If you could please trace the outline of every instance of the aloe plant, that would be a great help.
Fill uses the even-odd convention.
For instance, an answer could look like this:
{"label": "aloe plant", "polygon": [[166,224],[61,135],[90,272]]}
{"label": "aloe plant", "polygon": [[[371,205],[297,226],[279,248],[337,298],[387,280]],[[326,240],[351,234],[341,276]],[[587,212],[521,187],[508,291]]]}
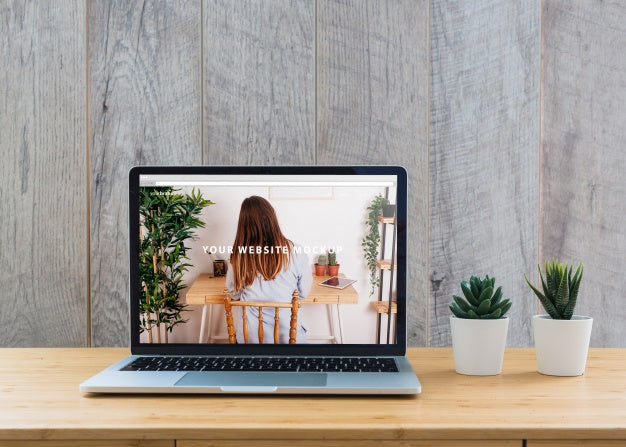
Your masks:
{"label": "aloe plant", "polygon": [[527,283],[539,299],[543,307],[552,319],[567,320],[571,319],[576,305],[578,292],[583,273],[584,268],[582,263],[577,266],[576,272],[572,273],[573,268],[566,263],[562,264],[555,260],[551,262],[546,261],[545,266],[545,281],[539,264],[538,267],[542,285],[543,293],[531,284],[524,273],[524,277]]}
{"label": "aloe plant", "polygon": [[494,293],[495,282],[495,278],[486,275],[484,279],[474,276],[471,277],[469,282],[465,281],[461,282],[461,288],[465,299],[457,295],[453,295],[454,302],[449,307],[452,312],[456,317],[464,319],[494,319],[503,318],[512,305],[509,299],[502,299],[502,287],[499,287]]}

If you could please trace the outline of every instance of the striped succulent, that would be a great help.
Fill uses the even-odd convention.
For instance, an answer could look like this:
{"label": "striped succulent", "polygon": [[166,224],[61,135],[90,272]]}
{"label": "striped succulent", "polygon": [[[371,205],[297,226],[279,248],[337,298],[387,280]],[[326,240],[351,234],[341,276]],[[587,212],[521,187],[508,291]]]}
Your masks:
{"label": "striped succulent", "polygon": [[545,281],[539,265],[538,268],[542,285],[543,293],[533,286],[525,275],[524,276],[527,283],[539,299],[543,307],[552,319],[569,320],[572,318],[577,299],[578,292],[584,269],[582,264],[579,265],[576,271],[572,274],[572,266],[568,267],[568,263],[562,264],[555,260],[551,262],[546,261],[545,266]]}
{"label": "striped succulent", "polygon": [[502,299],[502,287],[499,287],[494,293],[495,282],[495,278],[486,275],[484,279],[474,276],[471,277],[469,282],[465,281],[461,282],[461,288],[465,299],[457,295],[453,295],[454,302],[449,307],[452,312],[456,317],[464,319],[494,319],[503,318],[512,305],[509,299]]}

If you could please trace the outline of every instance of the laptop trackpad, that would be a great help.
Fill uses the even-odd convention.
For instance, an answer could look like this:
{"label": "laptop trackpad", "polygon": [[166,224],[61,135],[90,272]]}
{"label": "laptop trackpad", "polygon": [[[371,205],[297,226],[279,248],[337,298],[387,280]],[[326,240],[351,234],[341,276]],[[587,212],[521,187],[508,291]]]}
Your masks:
{"label": "laptop trackpad", "polygon": [[327,373],[285,373],[263,372],[189,372],[174,385],[182,387],[220,387],[230,389],[234,387],[250,388],[255,387],[322,387],[326,385],[327,381]]}

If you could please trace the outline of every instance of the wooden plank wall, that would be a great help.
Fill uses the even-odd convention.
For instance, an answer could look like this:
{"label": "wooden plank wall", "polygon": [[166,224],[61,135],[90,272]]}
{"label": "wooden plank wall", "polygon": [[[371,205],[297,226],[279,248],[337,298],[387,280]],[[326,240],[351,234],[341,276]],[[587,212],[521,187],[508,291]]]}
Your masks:
{"label": "wooden plank wall", "polygon": [[530,316],[536,312],[536,302],[523,283],[522,272],[534,272],[537,259],[554,256],[585,261],[587,269],[579,309],[596,317],[592,343],[596,346],[625,346],[624,307],[619,304],[624,281],[624,171],[622,110],[626,9],[620,2],[595,2],[482,0],[470,2],[439,0],[362,1],[304,0],[212,0],[85,1],[60,0],[55,2],[7,1],[0,3],[0,58],[9,69],[0,71],[0,147],[4,160],[0,167],[0,346],[104,346],[128,344],[127,273],[127,170],[135,164],[338,164],[399,163],[409,170],[409,341],[410,345],[449,345],[447,306],[460,281],[472,274],[494,274],[514,301],[509,346],[531,345]]}
{"label": "wooden plank wall", "polygon": [[476,2],[437,1],[432,3],[431,17],[430,168],[430,342],[432,346],[450,345],[449,322],[451,295],[460,292],[459,283],[474,274],[495,276],[505,295],[514,301],[510,314],[508,346],[528,346],[531,342],[531,318],[536,309],[521,274],[532,270],[537,260],[537,241],[540,43],[540,4],[538,0],[531,2],[514,2],[496,0]]}
{"label": "wooden plank wall", "polygon": [[90,187],[91,209],[90,221],[91,249],[90,269],[92,346],[129,345],[128,312],[128,170],[135,164],[201,164],[201,8],[198,2],[190,0],[131,2],[120,0],[108,2],[98,1],[89,3],[89,35]]}
{"label": "wooden plank wall", "polygon": [[203,93],[204,126],[203,151],[204,163],[215,165],[239,165],[262,164],[288,165],[313,164],[315,159],[315,3],[307,0],[287,1],[278,0],[259,1],[203,0],[203,62],[204,66]]}
{"label": "wooden plank wall", "polygon": [[16,0],[0,2],[0,151],[2,158],[0,169],[0,346],[81,346],[87,343],[87,239],[88,229],[86,187],[87,183],[87,168],[85,148],[86,136],[85,13],[84,2],[45,2]]}
{"label": "wooden plank wall", "polygon": [[541,259],[559,258],[563,260],[582,261],[585,267],[576,313],[594,317],[591,346],[626,347],[626,307],[623,302],[626,283],[626,227],[624,220],[626,213],[626,159],[624,143],[626,139],[626,80],[626,3],[617,1],[597,2],[576,2],[547,0],[543,6],[543,121],[542,126]]}
{"label": "wooden plank wall", "polygon": [[341,2],[323,0],[317,3],[317,163],[322,164],[399,164],[405,166],[409,175],[408,226],[408,296],[409,300],[408,341],[413,345],[425,345],[427,341],[427,322],[428,294],[426,277],[428,253],[427,236],[428,196],[427,131],[428,30],[427,1],[380,1],[376,0]]}

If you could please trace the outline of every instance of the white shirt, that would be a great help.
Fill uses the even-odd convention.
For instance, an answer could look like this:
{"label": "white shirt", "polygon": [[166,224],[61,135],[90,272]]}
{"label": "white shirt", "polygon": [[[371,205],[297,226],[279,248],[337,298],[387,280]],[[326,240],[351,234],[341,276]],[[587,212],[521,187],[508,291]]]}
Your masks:
{"label": "white shirt", "polygon": [[[251,301],[291,302],[293,291],[298,290],[300,299],[306,298],[310,292],[312,285],[312,273],[307,256],[299,246],[297,251],[292,250],[288,266],[284,269],[272,280],[266,280],[259,274],[254,282],[240,292],[234,292],[234,283],[232,268],[228,268],[226,276],[226,286],[232,298],[236,300]],[[288,345],[291,314],[291,309],[284,308],[279,310],[279,343]],[[265,308],[263,313],[264,344],[274,344],[274,309]],[[249,343],[258,343],[258,307],[246,307],[247,314]],[[296,343],[306,343],[306,329],[303,324],[301,308],[298,314],[298,327]],[[233,311],[235,320],[237,341],[244,344],[241,314]]]}

